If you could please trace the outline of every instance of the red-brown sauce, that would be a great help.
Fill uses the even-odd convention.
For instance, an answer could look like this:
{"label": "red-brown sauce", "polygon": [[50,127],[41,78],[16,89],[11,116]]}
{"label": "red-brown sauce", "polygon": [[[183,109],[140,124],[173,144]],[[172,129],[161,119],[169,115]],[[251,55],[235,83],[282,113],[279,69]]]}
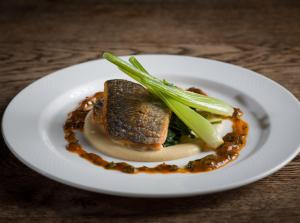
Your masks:
{"label": "red-brown sauce", "polygon": [[76,109],[68,114],[68,117],[64,125],[64,130],[65,138],[68,143],[66,147],[68,151],[78,154],[81,157],[100,167],[111,170],[117,170],[126,173],[142,173],[140,172],[149,173],[195,173],[209,171],[217,169],[236,159],[238,157],[241,150],[246,145],[246,138],[248,134],[248,126],[246,122],[241,119],[242,114],[241,110],[235,108],[234,114],[229,118],[232,122],[232,131],[223,137],[224,143],[215,150],[216,154],[209,155],[199,159],[191,161],[182,167],[177,166],[164,163],[158,165],[154,167],[148,167],[144,166],[140,167],[135,167],[125,162],[110,162],[104,159],[100,156],[94,153],[87,152],[80,143],[75,134],[76,131],[83,131],[83,129],[85,118],[88,113],[93,107],[94,103],[104,95],[101,91],[82,101]]}

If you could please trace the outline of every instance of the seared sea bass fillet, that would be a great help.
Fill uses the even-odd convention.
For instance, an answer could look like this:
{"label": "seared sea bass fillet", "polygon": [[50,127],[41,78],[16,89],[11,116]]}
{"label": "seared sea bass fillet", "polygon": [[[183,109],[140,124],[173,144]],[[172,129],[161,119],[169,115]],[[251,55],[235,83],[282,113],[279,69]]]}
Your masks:
{"label": "seared sea bass fillet", "polygon": [[165,142],[167,135],[171,112],[163,103],[148,92],[143,86],[126,80],[116,79],[106,81],[104,85],[104,98],[100,101],[98,101],[94,107],[94,115],[96,120],[103,125],[105,133],[114,141],[121,144],[130,146],[140,150],[158,150],[162,148],[162,144]]}

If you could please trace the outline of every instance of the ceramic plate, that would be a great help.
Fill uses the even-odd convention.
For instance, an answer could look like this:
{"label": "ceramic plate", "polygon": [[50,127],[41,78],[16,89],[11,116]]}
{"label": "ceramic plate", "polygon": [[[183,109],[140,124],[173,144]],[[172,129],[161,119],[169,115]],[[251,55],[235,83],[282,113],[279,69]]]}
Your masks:
{"label": "ceramic plate", "polygon": [[[109,194],[140,197],[171,197],[188,196],[209,193],[231,189],[256,181],[274,172],[285,165],[299,152],[300,108],[298,100],[289,92],[277,83],[254,72],[237,66],[211,60],[184,56],[164,55],[142,55],[137,57],[151,73],[159,77],[164,78],[182,87],[196,86],[202,89],[210,95],[224,100],[244,111],[244,118],[250,125],[248,141],[239,158],[223,168],[209,172],[193,174],[136,174],[132,175],[103,169],[92,164],[65,149],[66,144],[62,127],[67,116],[83,98],[103,89],[103,84],[105,80],[117,78],[128,79],[126,75],[117,70],[115,66],[104,60],[99,60],[83,63],[60,70],[45,77],[31,84],[17,95],[8,106],[3,117],[2,128],[4,138],[8,146],[17,158],[34,170],[50,178],[72,186],[92,191]],[[195,157],[166,162],[174,164],[182,165]],[[128,162],[137,166],[145,165],[154,167],[157,163]],[[82,139],[82,144],[90,151],[98,153]],[[120,160],[102,155],[108,160],[116,161]]]}

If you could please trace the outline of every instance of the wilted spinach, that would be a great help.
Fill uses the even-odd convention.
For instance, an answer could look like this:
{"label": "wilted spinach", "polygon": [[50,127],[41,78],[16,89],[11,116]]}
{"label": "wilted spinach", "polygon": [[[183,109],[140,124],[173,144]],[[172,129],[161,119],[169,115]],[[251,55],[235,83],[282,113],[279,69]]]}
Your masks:
{"label": "wilted spinach", "polygon": [[185,135],[188,136],[193,137],[192,133],[191,135],[191,130],[173,113],[171,117],[171,118],[168,130],[168,134],[166,140],[163,145],[165,147],[166,147],[178,144],[180,143],[180,138]]}

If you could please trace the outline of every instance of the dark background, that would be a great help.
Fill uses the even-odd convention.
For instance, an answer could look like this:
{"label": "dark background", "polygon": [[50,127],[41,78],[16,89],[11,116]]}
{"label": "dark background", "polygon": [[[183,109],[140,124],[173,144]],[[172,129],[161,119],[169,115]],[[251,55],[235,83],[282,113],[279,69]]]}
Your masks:
{"label": "dark background", "polygon": [[[108,50],[120,55],[146,53],[164,53],[196,56],[215,59],[239,65],[256,71],[276,81],[288,89],[299,99],[300,93],[300,1],[264,1],[260,0],[244,1],[225,0],[173,1],[143,0],[111,1],[19,1],[0,1],[0,108],[1,116],[9,101],[23,88],[37,79],[63,67],[98,58],[103,52]],[[34,172],[19,162],[9,151],[1,138],[0,147],[0,222],[204,222],[300,222],[300,160],[299,155],[290,163],[275,174],[257,182],[234,190],[210,195],[176,199],[133,199],[97,194],[72,188],[48,179]],[[295,133],[295,137],[299,137],[299,133]]]}

